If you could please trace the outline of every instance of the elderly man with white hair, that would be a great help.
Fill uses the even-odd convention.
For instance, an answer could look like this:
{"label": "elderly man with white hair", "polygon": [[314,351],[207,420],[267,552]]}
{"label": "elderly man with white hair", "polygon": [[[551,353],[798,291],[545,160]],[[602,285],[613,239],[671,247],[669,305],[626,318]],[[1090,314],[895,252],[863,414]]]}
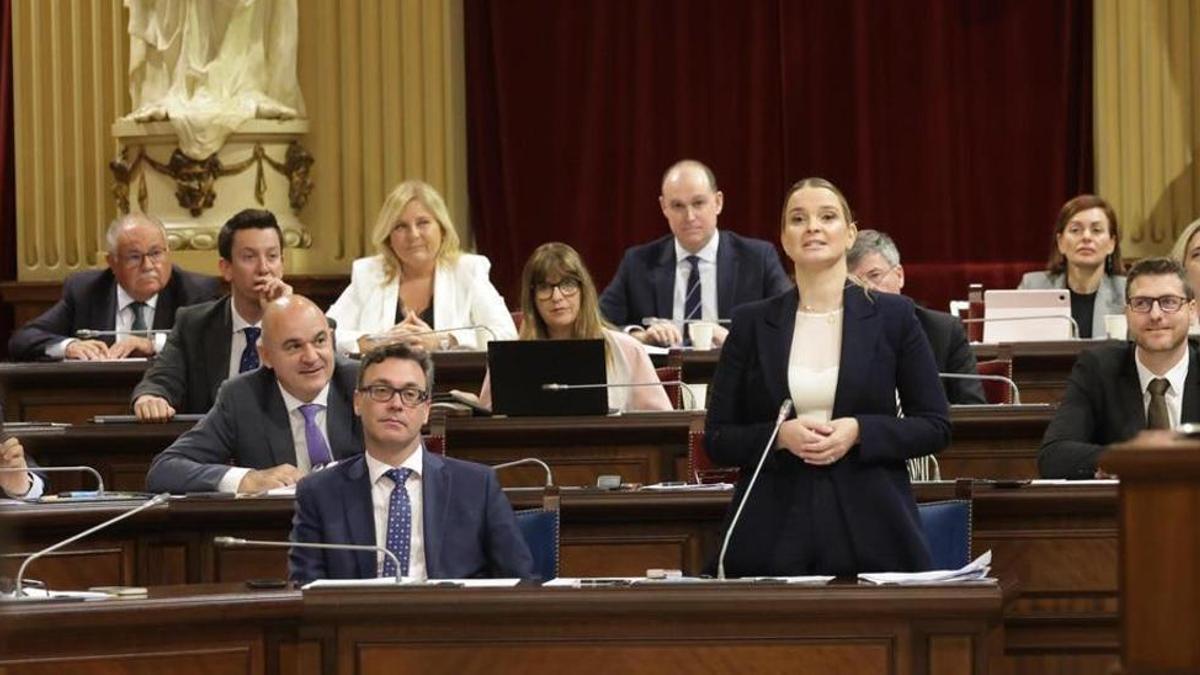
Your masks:
{"label": "elderly man with white hair", "polygon": [[[172,265],[164,226],[156,217],[132,212],[113,221],[107,232],[107,269],[76,272],[65,280],[62,298],[54,306],[13,333],[9,343],[9,354],[14,360],[61,359],[95,360],[153,355],[156,350],[156,342],[146,330],[168,330],[173,326],[176,309],[208,300],[218,295],[219,285],[217,279],[184,271]],[[86,329],[111,333],[92,339],[78,339],[75,332]]]}

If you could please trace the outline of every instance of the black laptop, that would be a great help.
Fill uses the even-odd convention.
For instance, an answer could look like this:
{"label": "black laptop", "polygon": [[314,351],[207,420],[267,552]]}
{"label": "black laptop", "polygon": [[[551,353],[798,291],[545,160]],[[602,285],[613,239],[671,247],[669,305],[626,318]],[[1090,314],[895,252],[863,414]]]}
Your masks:
{"label": "black laptop", "polygon": [[488,358],[494,414],[513,416],[603,415],[608,413],[608,393],[604,387],[562,390],[548,389],[543,385],[593,385],[606,383],[605,352],[603,339],[565,340],[492,341],[488,342]]}

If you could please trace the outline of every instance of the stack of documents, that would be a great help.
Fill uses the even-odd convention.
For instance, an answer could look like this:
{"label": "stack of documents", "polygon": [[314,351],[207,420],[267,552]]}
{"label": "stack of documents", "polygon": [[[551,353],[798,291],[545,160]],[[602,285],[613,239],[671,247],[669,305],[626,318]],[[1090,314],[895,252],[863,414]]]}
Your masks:
{"label": "stack of documents", "polygon": [[986,581],[994,583],[995,579],[988,577],[992,555],[990,549],[965,566],[956,570],[940,570],[911,573],[862,573],[858,575],[860,581],[876,584],[920,585],[927,584],[945,584]]}

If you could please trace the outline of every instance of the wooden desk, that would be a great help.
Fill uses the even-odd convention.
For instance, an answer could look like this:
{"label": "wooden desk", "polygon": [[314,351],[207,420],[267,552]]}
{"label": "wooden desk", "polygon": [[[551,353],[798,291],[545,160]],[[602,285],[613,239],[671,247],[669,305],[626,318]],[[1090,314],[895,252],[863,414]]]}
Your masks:
{"label": "wooden desk", "polygon": [[[131,398],[134,387],[140,382],[151,362],[143,360],[101,362],[62,362],[0,363],[0,391],[4,396],[4,411],[7,421],[67,422],[77,424],[89,421],[96,415],[132,413]],[[435,391],[440,393],[455,389],[479,392],[486,368],[486,353],[473,351],[435,352]]]}
{"label": "wooden desk", "polygon": [[1013,379],[1019,387],[1022,403],[1059,403],[1065,390],[1067,380],[1079,352],[1111,343],[1104,340],[1070,340],[1065,341],[1031,342],[988,344],[976,344],[972,345],[978,360],[983,361],[999,358],[1011,359],[1013,363]]}
{"label": "wooden desk", "polygon": [[851,585],[820,587],[715,584],[697,587],[445,589],[414,588],[301,592],[293,590],[250,592],[233,585],[156,587],[147,599],[29,606],[0,606],[0,619],[6,623],[0,667],[27,675],[117,672],[139,674],[285,673],[511,673],[515,674],[608,673],[812,672],[861,675],[1001,672],[1002,614],[1008,590],[998,585],[886,588]]}
{"label": "wooden desk", "polygon": [[[703,411],[674,411],[611,417],[486,418],[433,416],[430,431],[446,436],[448,455],[491,464],[532,456],[543,459],[553,467],[556,485],[594,485],[598,474],[617,474],[627,483],[646,483],[686,479],[687,432],[694,420],[703,420]],[[938,456],[943,478],[1023,479],[1036,477],[1036,454],[1045,428],[1054,414],[1047,406],[994,406],[952,408],[953,444]],[[29,453],[45,466],[86,464],[95,468],[104,476],[107,486],[114,489],[141,490],[151,459],[191,426],[187,423],[165,424],[86,424],[61,428],[14,431]],[[534,467],[517,467],[500,473],[504,486],[537,486],[545,483],[541,470]],[[91,488],[90,480],[83,476],[57,474],[51,478],[54,491]]]}
{"label": "wooden desk", "polygon": [[[1117,587],[1116,485],[1056,484],[1006,488],[977,484],[974,501],[974,552],[993,551],[993,574],[1020,583],[1020,595],[1006,613],[1006,652],[1021,673],[1104,673],[1115,662],[1119,647]],[[185,499],[150,510],[31,566],[30,574],[63,589],[115,583],[140,584],[228,581],[286,576],[286,553],[280,549],[214,549],[211,537],[225,535],[272,540],[286,539],[293,509],[290,499]],[[561,570],[564,576],[641,575],[649,568],[676,568],[695,574],[715,554],[720,526],[730,498],[729,492],[693,491],[665,493],[562,490]],[[16,542],[10,551],[31,552],[117,513],[113,507],[65,507],[61,505],[25,505],[0,508],[0,528],[9,532]],[[952,498],[953,484],[920,484],[915,488],[919,501]],[[516,509],[539,505],[540,490],[508,490]],[[20,560],[4,559],[3,571],[11,574]]]}
{"label": "wooden desk", "polygon": [[84,423],[96,415],[107,414],[127,414],[131,412],[130,395],[148,367],[148,361],[0,363],[0,392],[5,396],[4,413],[7,420],[18,421],[66,422],[76,424]]}

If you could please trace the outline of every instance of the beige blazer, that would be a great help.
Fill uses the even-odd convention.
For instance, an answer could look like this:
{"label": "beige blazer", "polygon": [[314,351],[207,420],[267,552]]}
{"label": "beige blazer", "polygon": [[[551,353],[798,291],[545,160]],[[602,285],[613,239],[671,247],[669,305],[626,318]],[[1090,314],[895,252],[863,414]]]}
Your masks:
{"label": "beige blazer", "polygon": [[[517,331],[503,298],[489,280],[490,263],[486,257],[464,253],[452,264],[440,263],[435,271],[433,304],[434,312],[434,329],[449,328],[471,325],[484,325],[492,330],[496,339],[516,339]],[[358,352],[357,339],[363,335],[386,331],[395,324],[395,314],[399,296],[399,281],[396,277],[386,281],[382,255],[354,260],[350,284],[327,312],[327,316],[337,321],[337,349],[343,353]],[[453,332],[460,345],[477,346],[475,331],[466,330]]]}

